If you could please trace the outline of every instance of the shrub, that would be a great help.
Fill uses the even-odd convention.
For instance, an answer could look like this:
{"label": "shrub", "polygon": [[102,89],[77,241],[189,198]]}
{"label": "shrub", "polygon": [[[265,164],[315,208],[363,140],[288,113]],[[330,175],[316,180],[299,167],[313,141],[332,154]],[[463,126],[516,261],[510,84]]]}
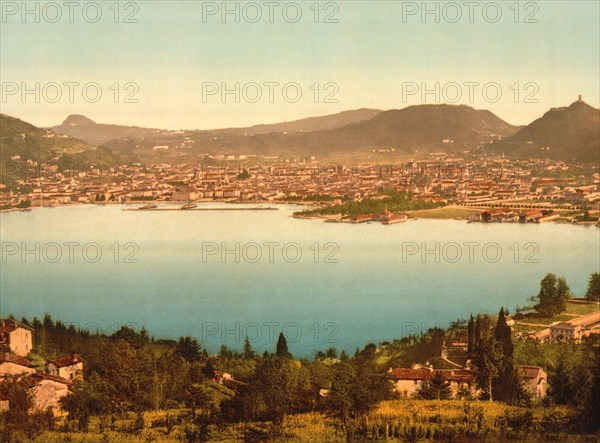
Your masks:
{"label": "shrub", "polygon": [[428,429],[422,425],[418,424],[410,424],[402,427],[399,434],[401,439],[407,443],[411,443],[416,442],[424,438],[428,435]]}
{"label": "shrub", "polygon": [[528,434],[533,424],[533,414],[531,410],[517,407],[508,407],[501,418],[501,425],[505,434],[509,437],[519,437]]}
{"label": "shrub", "polygon": [[549,408],[544,411],[539,423],[540,431],[546,434],[563,432],[569,430],[572,425],[572,416],[565,410],[557,408]]}

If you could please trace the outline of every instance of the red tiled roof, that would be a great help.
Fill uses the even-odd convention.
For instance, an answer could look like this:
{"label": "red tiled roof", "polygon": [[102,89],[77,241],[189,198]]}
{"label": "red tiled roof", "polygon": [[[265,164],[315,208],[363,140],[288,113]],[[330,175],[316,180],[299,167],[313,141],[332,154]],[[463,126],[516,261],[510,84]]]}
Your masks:
{"label": "red tiled roof", "polygon": [[531,210],[529,211],[524,211],[523,210],[522,215],[527,216],[542,214],[540,210]]}
{"label": "red tiled roof", "polygon": [[520,376],[527,379],[533,379],[537,377],[538,377],[541,368],[536,366],[517,366],[517,370],[519,375]]}
{"label": "red tiled roof", "polygon": [[475,375],[474,371],[465,369],[445,370],[416,369],[404,368],[393,368],[391,372],[395,380],[428,380],[434,372],[440,372],[447,381],[466,382],[475,382]]}
{"label": "red tiled roof", "polygon": [[31,363],[27,358],[13,354],[9,353],[3,353],[5,354],[0,354],[0,363],[2,363],[7,362],[16,364],[27,367],[33,367]]}
{"label": "red tiled roof", "polygon": [[38,372],[30,375],[25,378],[26,383],[29,388],[33,388],[40,383],[45,380],[49,380],[67,385],[71,382],[61,377],[55,376],[40,372]]}
{"label": "red tiled roof", "polygon": [[80,356],[77,354],[73,354],[73,355],[61,358],[51,361],[49,361],[46,365],[50,364],[54,364],[58,368],[70,366],[79,363],[83,363],[84,359]]}
{"label": "red tiled roof", "polygon": [[23,328],[32,331],[34,330],[31,327],[13,319],[1,319],[0,322],[0,335],[2,335],[6,332],[12,332],[18,328]]}
{"label": "red tiled roof", "polygon": [[393,368],[392,373],[393,377],[398,380],[425,380],[429,378],[432,372],[428,369],[421,369],[399,368]]}

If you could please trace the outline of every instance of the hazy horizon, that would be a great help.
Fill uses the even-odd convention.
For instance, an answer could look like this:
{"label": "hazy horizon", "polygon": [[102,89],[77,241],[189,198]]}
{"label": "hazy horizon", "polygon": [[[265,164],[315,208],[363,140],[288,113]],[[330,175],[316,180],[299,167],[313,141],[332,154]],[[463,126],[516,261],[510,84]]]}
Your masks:
{"label": "hazy horizon", "polygon": [[[199,130],[204,131],[228,129],[236,129],[264,125],[269,125],[313,118],[324,117],[345,112],[357,111],[363,109],[377,110],[383,112],[394,110],[401,110],[410,106],[420,106],[421,104],[409,105],[397,108],[386,109],[361,107],[359,108],[342,110],[326,114],[302,116],[289,120],[261,121],[244,125],[212,127],[210,128],[192,127],[151,127],[132,122],[99,121],[90,115],[74,112],[64,116],[60,121],[47,124],[43,124],[36,122],[26,120],[17,115],[6,114],[38,127],[45,128],[49,128],[60,125],[69,117],[75,115],[80,115],[93,121],[97,124],[104,124],[135,127],[143,127],[151,129],[172,130]],[[504,121],[514,126],[526,126],[539,118],[544,114],[541,114],[530,121],[522,124],[516,124],[497,114],[492,109],[481,109],[472,107],[477,110],[486,110],[491,112]],[[462,106],[460,104],[446,103],[424,103],[421,105],[439,105]],[[573,100],[572,102],[559,106],[549,107],[544,113],[548,111],[552,108],[566,107],[578,100]],[[583,97],[583,101],[591,106],[590,103],[586,102],[585,97]]]}

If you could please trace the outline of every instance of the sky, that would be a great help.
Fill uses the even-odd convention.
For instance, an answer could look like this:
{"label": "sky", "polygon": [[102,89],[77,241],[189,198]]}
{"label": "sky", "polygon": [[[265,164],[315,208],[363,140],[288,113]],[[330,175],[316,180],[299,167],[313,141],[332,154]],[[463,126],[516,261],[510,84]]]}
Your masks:
{"label": "sky", "polygon": [[118,2],[111,1],[39,2],[1,1],[0,78],[2,86],[1,111],[41,127],[59,124],[70,114],[83,114],[97,122],[174,129],[210,129],[279,122],[361,108],[396,109],[424,103],[463,104],[491,111],[511,124],[528,124],[553,107],[568,106],[580,93],[588,104],[600,108],[600,1],[405,2],[401,1],[260,1],[252,2],[156,1]]}

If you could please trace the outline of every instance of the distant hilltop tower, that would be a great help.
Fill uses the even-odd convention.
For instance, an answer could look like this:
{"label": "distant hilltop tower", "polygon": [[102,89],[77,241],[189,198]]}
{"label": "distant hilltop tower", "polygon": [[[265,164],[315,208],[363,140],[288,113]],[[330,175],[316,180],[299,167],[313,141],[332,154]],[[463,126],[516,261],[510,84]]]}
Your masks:
{"label": "distant hilltop tower", "polygon": [[578,102],[583,102],[582,97],[582,96],[580,93],[578,96]]}

